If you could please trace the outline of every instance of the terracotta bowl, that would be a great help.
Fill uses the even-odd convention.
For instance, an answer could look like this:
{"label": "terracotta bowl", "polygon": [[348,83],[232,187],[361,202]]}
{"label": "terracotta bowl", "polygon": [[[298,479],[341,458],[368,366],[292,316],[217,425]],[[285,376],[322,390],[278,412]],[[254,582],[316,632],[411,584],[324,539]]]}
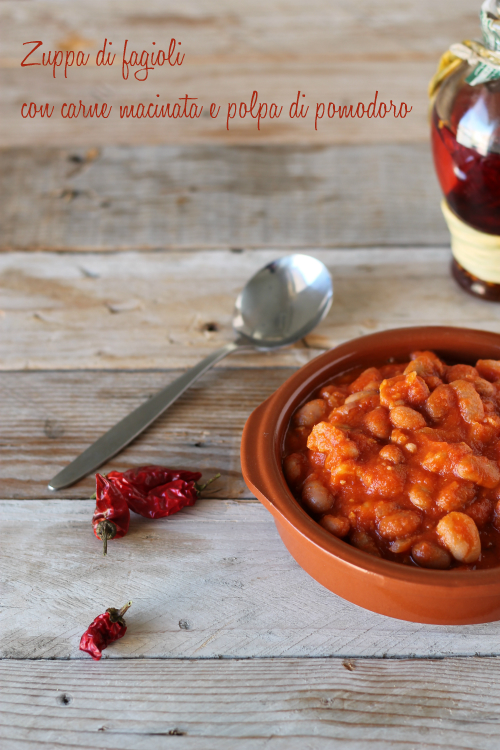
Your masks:
{"label": "terracotta bowl", "polygon": [[479,359],[500,359],[500,334],[450,327],[418,327],[392,330],[355,339],[323,354],[296,372],[270,397],[253,412],[246,423],[242,438],[241,453],[243,476],[248,486],[272,515],[283,542],[300,566],[317,581],[334,593],[362,607],[381,614],[413,622],[456,625],[488,622],[500,619],[500,568],[481,571],[436,571],[414,568],[368,555],[328,533],[305,512],[294,498],[286,483],[281,466],[281,454],[285,434],[292,414],[318,387],[340,374],[359,366],[367,367],[386,363],[392,357],[402,362],[413,350],[431,349],[446,361],[474,364]]}

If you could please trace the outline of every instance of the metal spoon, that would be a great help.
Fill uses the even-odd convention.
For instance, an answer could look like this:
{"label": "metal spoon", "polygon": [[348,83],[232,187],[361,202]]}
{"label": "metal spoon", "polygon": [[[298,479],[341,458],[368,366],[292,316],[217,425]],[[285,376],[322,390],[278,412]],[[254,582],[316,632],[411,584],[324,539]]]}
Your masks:
{"label": "metal spoon", "polygon": [[295,254],[274,261],[263,268],[251,278],[236,300],[233,325],[237,338],[211,354],[124,418],[94,443],[52,479],[48,486],[52,490],[57,490],[70,486],[99,467],[119,452],[144,430],[176,400],[193,383],[210,368],[229,354],[237,350],[253,349],[267,351],[292,344],[307,335],[326,315],[332,303],[333,295],[332,279],[324,264],[311,256]]}

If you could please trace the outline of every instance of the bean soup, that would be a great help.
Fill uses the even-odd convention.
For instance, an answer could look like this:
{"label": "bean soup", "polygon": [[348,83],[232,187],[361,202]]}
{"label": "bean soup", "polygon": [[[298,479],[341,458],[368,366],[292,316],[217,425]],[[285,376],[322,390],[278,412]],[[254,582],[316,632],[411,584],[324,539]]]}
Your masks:
{"label": "bean soup", "polygon": [[367,553],[393,561],[431,569],[483,569],[500,565],[500,360],[479,360],[475,367],[465,364],[447,365],[431,351],[412,352],[409,362],[388,364],[345,375],[324,386],[293,415],[285,440],[283,470],[291,491],[304,508],[328,532]]}

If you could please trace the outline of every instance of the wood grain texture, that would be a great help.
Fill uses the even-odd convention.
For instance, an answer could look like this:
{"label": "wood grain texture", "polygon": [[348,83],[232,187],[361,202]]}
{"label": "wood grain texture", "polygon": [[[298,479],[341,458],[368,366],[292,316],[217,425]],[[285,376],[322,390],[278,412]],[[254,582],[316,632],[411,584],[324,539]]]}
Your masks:
{"label": "wood grain texture", "polygon": [[[248,278],[266,263],[284,254],[274,250],[233,254],[229,252],[84,254],[18,253],[0,254],[0,366],[1,370],[108,369],[176,369],[190,366],[233,337],[231,323],[234,300]],[[498,331],[500,307],[465,294],[455,283],[449,273],[449,250],[413,249],[329,251],[312,249],[310,253],[326,263],[334,277],[335,299],[328,317],[306,340],[289,349],[266,354],[231,355],[220,368],[255,367],[299,367],[324,350],[359,335],[402,326],[447,324]]]}
{"label": "wood grain texture", "polygon": [[0,666],[0,736],[9,748],[29,747],[122,748],[129,750],[176,748],[183,750],[231,750],[236,747],[246,750],[324,750],[332,748],[405,750],[409,749],[495,750],[498,746],[498,726],[500,719],[500,665],[496,659],[449,659],[440,661],[356,660],[346,663],[339,659],[267,660],[250,661],[116,661],[70,664],[60,662],[38,663],[3,662]]}
{"label": "wood grain texture", "polygon": [[305,146],[150,146],[58,149],[38,147],[0,150],[0,249],[97,250],[138,249],[287,248],[449,244],[449,236],[439,207],[440,197],[428,143],[419,145]]}
{"label": "wood grain texture", "polygon": [[[4,0],[0,5],[0,18],[6,43],[0,61],[4,82],[1,98],[2,114],[0,137],[5,144],[76,144],[193,142],[202,140],[232,142],[407,142],[427,139],[427,84],[442,53],[451,43],[479,35],[478,4],[469,0],[424,0],[416,6],[409,0],[366,0],[361,13],[357,4],[340,0],[313,0],[305,5],[298,0],[192,0],[180,4],[170,0],[147,0],[138,7],[135,0],[87,0],[75,4],[50,0],[20,3],[15,0]],[[377,89],[385,100],[404,101],[414,108],[406,119],[325,121],[315,133],[312,110],[304,121],[284,118],[264,124],[259,134],[254,121],[235,121],[227,133],[222,113],[216,121],[204,116],[195,121],[175,120],[161,121],[121,120],[116,116],[119,104],[158,101],[172,101],[187,94],[198,97],[203,104],[247,101],[255,89],[263,100],[289,106],[301,89],[312,108],[319,101],[358,105],[358,101],[369,102]],[[108,70],[94,66],[69,70],[67,80],[58,70],[55,80],[50,69],[41,67],[21,68],[20,63],[26,52],[22,42],[42,38],[45,50],[84,48],[94,58],[105,37],[112,41],[114,51],[121,53],[126,37],[137,51],[153,50],[152,41],[166,49],[172,36],[180,40],[187,59],[180,68],[153,70],[146,81],[122,80],[119,60]],[[23,120],[19,114],[23,101],[51,102],[59,110],[62,103],[81,99],[86,103],[105,101],[115,107],[109,120],[64,120],[55,113],[51,119]]]}
{"label": "wood grain texture", "polygon": [[[367,0],[360,15],[357,3],[289,0],[186,0],[180,6],[171,0],[55,2],[2,0],[0,16],[5,42],[0,58],[1,144],[0,163],[0,492],[0,732],[1,748],[148,748],[286,750],[447,748],[497,750],[500,713],[499,659],[472,657],[500,655],[500,623],[456,628],[415,625],[369,613],[334,596],[309,578],[284,549],[270,516],[243,486],[239,468],[239,438],[246,415],[296,368],[329,346],[357,335],[400,325],[450,323],[497,330],[497,308],[465,296],[448,277],[448,235],[441,217],[428,144],[426,84],[443,49],[478,30],[476,5],[469,0],[421,1]],[[47,501],[46,480],[105,429],[182,370],[231,337],[232,301],[248,276],[285,249],[304,249],[323,259],[335,274],[336,302],[326,322],[312,335],[287,352],[235,358],[211,373],[112,464],[115,468],[157,460],[223,474],[212,496],[172,518],[154,522],[134,516],[128,538],[110,545],[109,558],[103,558],[89,522],[94,505],[89,480]],[[262,99],[290,102],[301,88],[310,104],[323,99],[345,104],[370,101],[376,88],[381,99],[406,100],[414,109],[405,120],[322,121],[281,119],[257,132],[254,123],[233,121],[231,130],[205,116],[194,122],[21,120],[19,110],[23,101],[71,101],[128,103],[190,95],[223,102],[246,99],[256,87]],[[118,67],[105,73],[93,66],[53,81],[48,70],[20,69],[22,42],[42,35],[46,48],[96,48],[108,33],[119,48],[127,36],[140,48],[176,35],[185,46],[187,64],[176,71],[155,71],[146,83],[121,82]],[[126,638],[110,647],[99,665],[77,650],[80,636],[96,613],[133,598]],[[364,658],[360,657],[469,656],[438,661]]]}
{"label": "wood grain texture", "polygon": [[310,578],[294,561],[280,540],[271,516],[257,501],[226,501],[206,499],[170,518],[152,521],[133,515],[128,537],[110,543],[108,556],[103,559],[100,541],[94,537],[90,522],[94,501],[0,501],[0,536],[2,543],[0,570],[2,609],[0,613],[0,657],[18,659],[88,659],[78,648],[81,634],[98,613],[132,599],[134,604],[127,616],[128,635],[106,651],[106,658],[241,657],[304,657],[308,656],[381,657],[500,655],[500,622],[462,627],[422,625],[387,618],[364,610],[335,596]]}
{"label": "wood grain texture", "polygon": [[[180,372],[143,371],[139,372],[94,371],[89,372],[0,372],[0,484],[2,497],[27,499],[50,498],[89,498],[95,491],[94,475],[55,495],[47,487],[48,481],[103,433],[150,396],[176,377]],[[293,371],[289,368],[221,370],[210,372],[124,451],[101,468],[102,472],[153,463],[202,471],[206,480],[220,471],[223,478],[211,487],[210,495],[222,498],[252,497],[241,476],[239,455],[242,430],[250,412],[276,390]]]}

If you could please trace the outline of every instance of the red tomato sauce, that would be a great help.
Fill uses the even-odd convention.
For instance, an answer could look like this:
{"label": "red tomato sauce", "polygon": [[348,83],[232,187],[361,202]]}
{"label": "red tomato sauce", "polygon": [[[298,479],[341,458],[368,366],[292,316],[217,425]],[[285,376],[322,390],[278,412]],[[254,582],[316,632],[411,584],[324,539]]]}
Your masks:
{"label": "red tomato sauce", "polygon": [[286,435],[283,456],[283,470],[291,491],[305,510],[329,532],[367,553],[393,561],[433,569],[484,569],[500,565],[500,360],[479,360],[474,367],[462,364],[447,365],[432,352],[412,352],[409,362],[372,367],[360,373],[348,373],[325,385],[294,413]]}

